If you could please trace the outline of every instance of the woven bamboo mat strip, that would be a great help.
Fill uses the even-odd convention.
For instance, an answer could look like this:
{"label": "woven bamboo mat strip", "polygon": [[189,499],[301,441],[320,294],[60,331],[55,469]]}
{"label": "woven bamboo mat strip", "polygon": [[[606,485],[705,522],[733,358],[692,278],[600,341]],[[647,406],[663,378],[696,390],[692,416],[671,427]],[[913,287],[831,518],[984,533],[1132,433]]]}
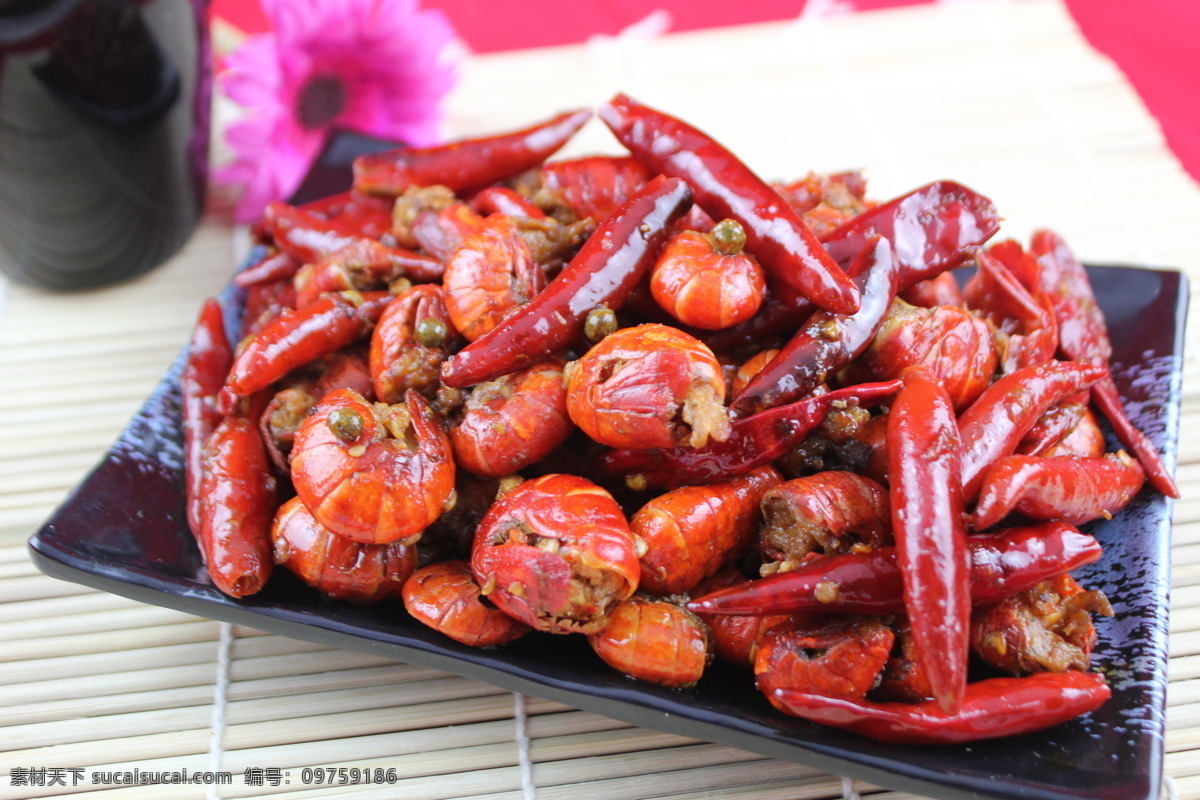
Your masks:
{"label": "woven bamboo mat strip", "polygon": [[[119,800],[216,797],[327,798],[472,798],[476,800],[683,798],[828,800],[856,793],[880,800],[912,797],[730,748],[639,728],[443,673],[204,620],[44,578],[27,562],[23,542],[101,455],[174,357],[187,335],[200,300],[223,286],[233,268],[232,230],[208,221],[180,257],[129,285],[66,296],[9,286],[0,300],[0,560],[0,772],[35,766],[81,766],[90,771],[228,769],[239,778],[227,786],[68,786],[0,787],[0,799],[48,796]],[[577,46],[471,58],[449,107],[452,134],[466,135],[518,126],[558,109],[598,103],[619,89],[696,121],[770,177],[863,166],[875,196],[888,197],[940,176],[960,180],[992,196],[1006,218],[1004,234],[1023,239],[1037,226],[1054,227],[1086,260],[1180,267],[1200,282],[1200,192],[1165,148],[1160,133],[1120,74],[1085,45],[1063,8],[1052,0],[969,2],[669,36],[650,42],[613,39]],[[1185,497],[1176,506],[1166,769],[1178,798],[1200,798],[1200,369],[1193,357],[1185,363],[1179,479]],[[246,785],[240,774],[248,767],[294,769],[345,766],[396,769],[397,784],[377,786]],[[614,152],[615,142],[595,123],[570,145],[569,153]],[[517,719],[523,720],[529,763],[524,765]]]}

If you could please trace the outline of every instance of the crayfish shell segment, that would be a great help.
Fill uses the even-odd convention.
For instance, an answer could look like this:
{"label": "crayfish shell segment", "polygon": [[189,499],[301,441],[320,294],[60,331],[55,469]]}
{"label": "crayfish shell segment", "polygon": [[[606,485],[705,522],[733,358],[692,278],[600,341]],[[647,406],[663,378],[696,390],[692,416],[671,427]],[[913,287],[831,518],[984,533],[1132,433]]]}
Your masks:
{"label": "crayfish shell segment", "polygon": [[462,469],[480,475],[498,477],[511,475],[541,460],[566,440],[574,429],[566,411],[566,392],[563,379],[563,361],[551,359],[523,370],[478,385],[471,391],[462,414],[449,432],[457,463]]}
{"label": "crayfish shell segment", "polygon": [[763,549],[786,568],[798,564],[811,553],[834,555],[850,552],[865,552],[893,544],[888,492],[871,479],[847,471],[828,471],[787,481],[766,491],[761,500],[764,521],[761,531]]}
{"label": "crayfish shell segment", "polygon": [[[663,247],[652,270],[649,283],[652,297],[663,310],[682,323],[706,330],[720,330],[744,322],[757,312],[762,303],[765,291],[765,273],[752,256],[742,252],[724,253],[714,241],[713,235],[690,231],[684,231],[674,235]],[[735,226],[742,231],[735,221],[727,220],[721,224]]]}
{"label": "crayfish shell segment", "polygon": [[618,671],[635,678],[673,688],[689,688],[695,685],[712,659],[711,638],[706,624],[694,613],[670,602],[639,595],[635,595],[616,606],[606,627],[600,632],[589,636],[589,643],[602,660]]}
{"label": "crayfish shell segment", "polygon": [[992,667],[1015,676],[1043,671],[1089,670],[1091,653],[1098,639],[1091,613],[1112,616],[1113,610],[1105,595],[1098,591],[1086,591],[1069,575],[1061,575],[987,608],[976,610],[972,617],[971,644],[973,652]]}
{"label": "crayfish shell segment", "polygon": [[[714,655],[717,659],[746,670],[753,669],[760,641],[771,629],[792,619],[790,614],[749,615],[703,614],[697,613],[708,626],[711,634]],[[691,593],[693,597],[700,597],[713,592],[749,582],[735,566],[729,565],[699,584]]]}
{"label": "crayfish shell segment", "polygon": [[879,620],[869,618],[804,616],[770,630],[759,644],[753,671],[759,688],[776,706],[775,691],[782,688],[793,689],[829,697],[863,699],[869,691],[877,686],[891,654],[895,634]]}
{"label": "crayfish shell segment", "polygon": [[441,366],[459,339],[446,309],[443,290],[435,284],[421,284],[404,291],[384,311],[372,335],[369,354],[370,372],[376,394],[381,402],[400,403],[408,390],[414,389],[428,397],[433,397],[438,389]]}
{"label": "crayfish shell segment", "polygon": [[635,592],[640,576],[635,541],[621,508],[607,492],[578,475],[552,474],[526,481],[496,502],[481,522],[474,542],[471,564],[476,580],[493,603],[506,613],[536,629],[554,633],[595,633],[604,627],[613,608]]}
{"label": "crayfish shell segment", "polygon": [[370,404],[353,390],[340,390],[325,396],[296,433],[291,459],[292,476],[298,496],[320,524],[337,534],[362,542],[379,544],[403,540],[410,545],[443,513],[455,485],[455,468],[448,437],[422,396],[411,390],[406,394],[406,405]]}
{"label": "crayfish shell segment", "polygon": [[272,528],[274,562],[282,565],[330,599],[369,604],[400,595],[401,588],[416,566],[417,555],[415,547],[398,542],[386,544],[366,544],[335,535],[320,525],[297,497],[288,501],[277,512]]}
{"label": "crayfish shell segment", "polygon": [[541,269],[535,262],[529,246],[518,230],[516,222],[508,216],[497,214],[489,217],[469,236],[465,238],[449,259],[444,277],[447,310],[453,323],[470,342],[478,339],[525,304],[544,288],[547,281]]}
{"label": "crayfish shell segment", "polygon": [[635,513],[630,522],[631,529],[647,546],[641,558],[641,589],[655,595],[679,594],[691,591],[698,583],[747,553],[753,545],[760,517],[759,505],[764,493],[781,482],[782,478],[773,467],[766,466],[738,478],[710,485],[682,487],[654,498]]}
{"label": "crayfish shell segment", "polygon": [[567,408],[572,421],[595,441],[616,448],[641,449],[703,446],[711,439],[719,442],[729,439],[730,423],[724,403],[725,383],[722,368],[714,355],[702,342],[681,331],[658,323],[617,330],[603,339],[567,370]]}
{"label": "crayfish shell segment", "polygon": [[417,620],[464,644],[481,647],[497,646],[520,638],[532,629],[484,601],[479,585],[475,581],[468,562],[461,560],[451,560],[430,564],[417,570],[403,585],[403,600],[407,611]]}
{"label": "crayfish shell segment", "polygon": [[954,306],[940,306],[932,309],[918,308],[898,299],[893,301],[874,340],[860,359],[863,374],[854,376],[875,380],[887,380],[898,377],[910,366],[921,365],[927,367],[948,392],[957,413],[967,408],[990,384],[999,364],[989,323],[973,312]]}

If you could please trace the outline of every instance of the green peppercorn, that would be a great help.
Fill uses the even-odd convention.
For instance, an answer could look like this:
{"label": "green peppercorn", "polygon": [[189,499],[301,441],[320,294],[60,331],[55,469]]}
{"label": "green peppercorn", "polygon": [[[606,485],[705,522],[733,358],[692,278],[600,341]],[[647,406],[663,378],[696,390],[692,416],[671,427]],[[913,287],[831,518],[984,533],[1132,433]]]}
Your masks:
{"label": "green peppercorn", "polygon": [[725,219],[715,225],[710,233],[715,250],[723,255],[729,256],[738,255],[744,248],[746,241],[746,235],[744,229],[735,219]]}
{"label": "green peppercorn", "polygon": [[618,326],[617,316],[613,310],[603,306],[599,306],[588,313],[585,322],[584,334],[593,345],[617,330]]}
{"label": "green peppercorn", "polygon": [[363,427],[363,420],[360,414],[354,410],[342,408],[333,410],[326,418],[330,429],[337,438],[346,443],[356,441],[361,434]]}
{"label": "green peppercorn", "polygon": [[431,348],[441,347],[445,342],[447,335],[447,328],[444,322],[434,317],[425,317],[417,323],[414,333],[415,340],[423,346]]}

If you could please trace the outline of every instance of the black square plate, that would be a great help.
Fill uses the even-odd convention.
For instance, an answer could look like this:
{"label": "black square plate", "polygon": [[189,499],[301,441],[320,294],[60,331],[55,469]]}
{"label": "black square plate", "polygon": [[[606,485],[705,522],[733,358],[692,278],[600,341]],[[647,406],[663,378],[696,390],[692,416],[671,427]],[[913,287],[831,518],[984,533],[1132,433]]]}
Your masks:
{"label": "black square plate", "polygon": [[[778,714],[754,688],[747,674],[716,663],[693,692],[677,692],[633,681],[608,670],[581,638],[534,635],[498,649],[473,649],[452,641],[410,619],[397,604],[368,608],[326,601],[280,569],[261,594],[238,601],[222,595],[209,582],[185,520],[179,404],[179,358],[103,460],[30,541],[33,560],[44,573],[153,604],[341,648],[364,651],[462,675],[641,725],[814,766],[893,788],[943,798],[1020,798],[1024,800],[1146,800],[1158,797],[1163,747],[1172,502],[1148,488],[1115,518],[1087,526],[1105,547],[1105,558],[1078,574],[1083,585],[1105,591],[1115,608],[1116,618],[1099,621],[1100,641],[1093,660],[1113,685],[1113,699],[1092,715],[1039,734],[956,747],[921,747],[883,744]],[[1181,273],[1120,267],[1088,268],[1115,343],[1114,373],[1132,419],[1164,453],[1169,468],[1176,462],[1187,285]],[[230,317],[237,315],[238,295],[230,288],[223,298]]]}

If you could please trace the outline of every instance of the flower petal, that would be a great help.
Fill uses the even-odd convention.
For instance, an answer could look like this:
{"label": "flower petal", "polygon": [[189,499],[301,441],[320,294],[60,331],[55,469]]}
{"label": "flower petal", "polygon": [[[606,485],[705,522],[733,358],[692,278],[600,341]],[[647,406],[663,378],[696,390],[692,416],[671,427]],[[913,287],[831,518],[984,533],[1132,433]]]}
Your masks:
{"label": "flower petal", "polygon": [[263,10],[272,24],[274,33],[249,37],[226,61],[228,68],[218,78],[221,89],[232,100],[247,109],[247,118],[228,128],[226,138],[237,159],[235,163],[213,175],[216,180],[243,185],[237,213],[240,219],[254,218],[269,200],[283,197],[293,192],[322,145],[326,131],[309,129],[298,118],[298,104],[306,85],[316,76],[336,77],[346,90],[346,105],[333,123],[374,135],[421,145],[434,143],[441,116],[439,102],[455,83],[464,49],[447,17],[440,11],[419,9],[416,0],[260,0]]}

